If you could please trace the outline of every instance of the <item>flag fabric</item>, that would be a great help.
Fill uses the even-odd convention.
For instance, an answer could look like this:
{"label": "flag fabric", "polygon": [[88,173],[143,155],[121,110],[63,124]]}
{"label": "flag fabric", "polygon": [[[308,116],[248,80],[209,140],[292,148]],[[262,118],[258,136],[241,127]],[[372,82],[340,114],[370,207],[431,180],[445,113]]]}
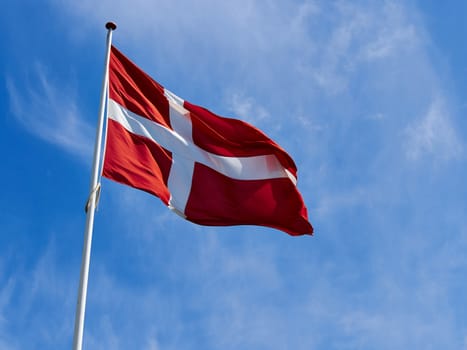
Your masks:
{"label": "flag fabric", "polygon": [[160,198],[165,205],[189,221],[203,225],[261,225],[275,228],[293,235],[312,234],[313,229],[307,218],[307,211],[302,198],[296,187],[297,169],[291,157],[277,144],[255,127],[242,121],[218,116],[206,109],[183,100],[160,85],[134,64],[117,49],[112,47],[110,56],[107,136],[103,170],[103,176],[113,180],[150,193]]}

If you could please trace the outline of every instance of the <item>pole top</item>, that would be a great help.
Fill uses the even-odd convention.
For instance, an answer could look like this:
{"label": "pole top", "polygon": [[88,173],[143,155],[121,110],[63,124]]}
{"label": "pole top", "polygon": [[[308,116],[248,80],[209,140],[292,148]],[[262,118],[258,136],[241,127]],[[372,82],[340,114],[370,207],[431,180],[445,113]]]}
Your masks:
{"label": "pole top", "polygon": [[106,29],[111,30],[115,30],[117,27],[115,23],[113,22],[107,22],[105,26]]}

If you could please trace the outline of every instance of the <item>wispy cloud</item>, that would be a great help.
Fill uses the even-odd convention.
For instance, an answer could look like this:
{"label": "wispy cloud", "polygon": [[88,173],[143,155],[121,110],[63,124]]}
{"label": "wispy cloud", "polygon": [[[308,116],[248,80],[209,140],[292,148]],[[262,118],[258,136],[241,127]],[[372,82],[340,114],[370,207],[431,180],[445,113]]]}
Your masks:
{"label": "wispy cloud", "polygon": [[409,53],[418,56],[423,53],[421,50],[422,38],[419,28],[414,23],[415,16],[410,16],[406,6],[398,1],[384,1],[380,3],[344,2],[339,1],[326,3],[325,20],[317,22],[329,21],[329,32],[324,35],[309,34],[308,39],[314,43],[315,49],[308,65],[303,66],[320,90],[332,96],[338,96],[348,92],[351,83],[368,68],[368,64],[379,62],[384,62],[388,63],[396,61],[404,66],[403,57]]}
{"label": "wispy cloud", "polygon": [[34,64],[32,79],[26,83],[7,77],[6,84],[9,97],[11,112],[19,123],[27,130],[36,136],[48,142],[56,145],[86,161],[92,153],[93,142],[92,134],[94,129],[81,117],[77,103],[76,98],[70,89],[61,87],[51,81],[44,66],[40,64]]}
{"label": "wispy cloud", "polygon": [[463,145],[451,121],[451,117],[448,109],[443,99],[439,97],[434,99],[425,115],[412,123],[406,128],[407,146],[406,152],[409,159],[416,160],[426,156],[430,156],[437,160],[448,160],[457,158],[463,153]]}
{"label": "wispy cloud", "polygon": [[368,42],[363,44],[360,51],[359,58],[365,60],[371,61],[385,59],[394,55],[413,50],[421,44],[422,39],[419,26],[418,29],[415,24],[408,18],[405,7],[401,4],[396,2],[385,1],[380,9],[381,13],[384,18],[380,18],[372,16],[368,17],[372,21],[372,26],[376,28],[376,31],[368,33],[369,37]]}
{"label": "wispy cloud", "polygon": [[0,322],[0,349],[27,349],[33,347],[40,347],[49,348],[59,345],[63,346],[71,342],[70,337],[72,330],[73,315],[72,311],[75,304],[74,295],[75,278],[68,276],[66,264],[57,264],[57,256],[53,239],[47,246],[45,250],[41,251],[37,261],[25,261],[26,257],[19,252],[5,261],[9,264],[15,264],[14,275],[0,275],[0,280],[3,286],[0,290],[0,316],[4,317],[4,322]]}
{"label": "wispy cloud", "polygon": [[229,94],[226,98],[227,102],[227,108],[232,111],[235,117],[242,119],[254,124],[258,125],[266,119],[270,117],[270,115],[267,109],[257,103],[253,97],[249,97],[240,92],[234,92]]}

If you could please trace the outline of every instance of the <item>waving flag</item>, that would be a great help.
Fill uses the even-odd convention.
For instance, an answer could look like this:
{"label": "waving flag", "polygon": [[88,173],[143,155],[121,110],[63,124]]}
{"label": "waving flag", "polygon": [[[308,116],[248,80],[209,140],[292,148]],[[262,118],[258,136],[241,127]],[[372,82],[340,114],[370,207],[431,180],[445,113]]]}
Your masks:
{"label": "waving flag", "polygon": [[280,229],[292,235],[312,234],[313,229],[307,218],[307,211],[302,198],[296,187],[297,169],[291,157],[278,145],[258,129],[242,121],[217,116],[208,110],[183,100],[163,87],[141,70],[113,46],[110,57],[109,78],[108,127],[103,176],[113,180],[148,192],[158,197],[171,209],[189,221],[204,225],[260,225]]}

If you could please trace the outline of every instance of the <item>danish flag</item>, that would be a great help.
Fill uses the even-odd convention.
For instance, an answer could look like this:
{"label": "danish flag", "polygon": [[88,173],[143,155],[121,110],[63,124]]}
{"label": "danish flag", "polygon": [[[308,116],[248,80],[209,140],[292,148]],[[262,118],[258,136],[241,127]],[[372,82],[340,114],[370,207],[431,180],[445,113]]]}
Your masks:
{"label": "danish flag", "polygon": [[185,101],[166,89],[146,74],[113,46],[110,54],[107,137],[103,173],[107,178],[153,194],[172,210],[189,221],[203,225],[262,225],[282,230],[292,235],[313,234],[313,229],[307,218],[307,210],[296,186],[297,170],[293,160],[281,147],[256,128],[242,121],[218,116],[206,109]]}

